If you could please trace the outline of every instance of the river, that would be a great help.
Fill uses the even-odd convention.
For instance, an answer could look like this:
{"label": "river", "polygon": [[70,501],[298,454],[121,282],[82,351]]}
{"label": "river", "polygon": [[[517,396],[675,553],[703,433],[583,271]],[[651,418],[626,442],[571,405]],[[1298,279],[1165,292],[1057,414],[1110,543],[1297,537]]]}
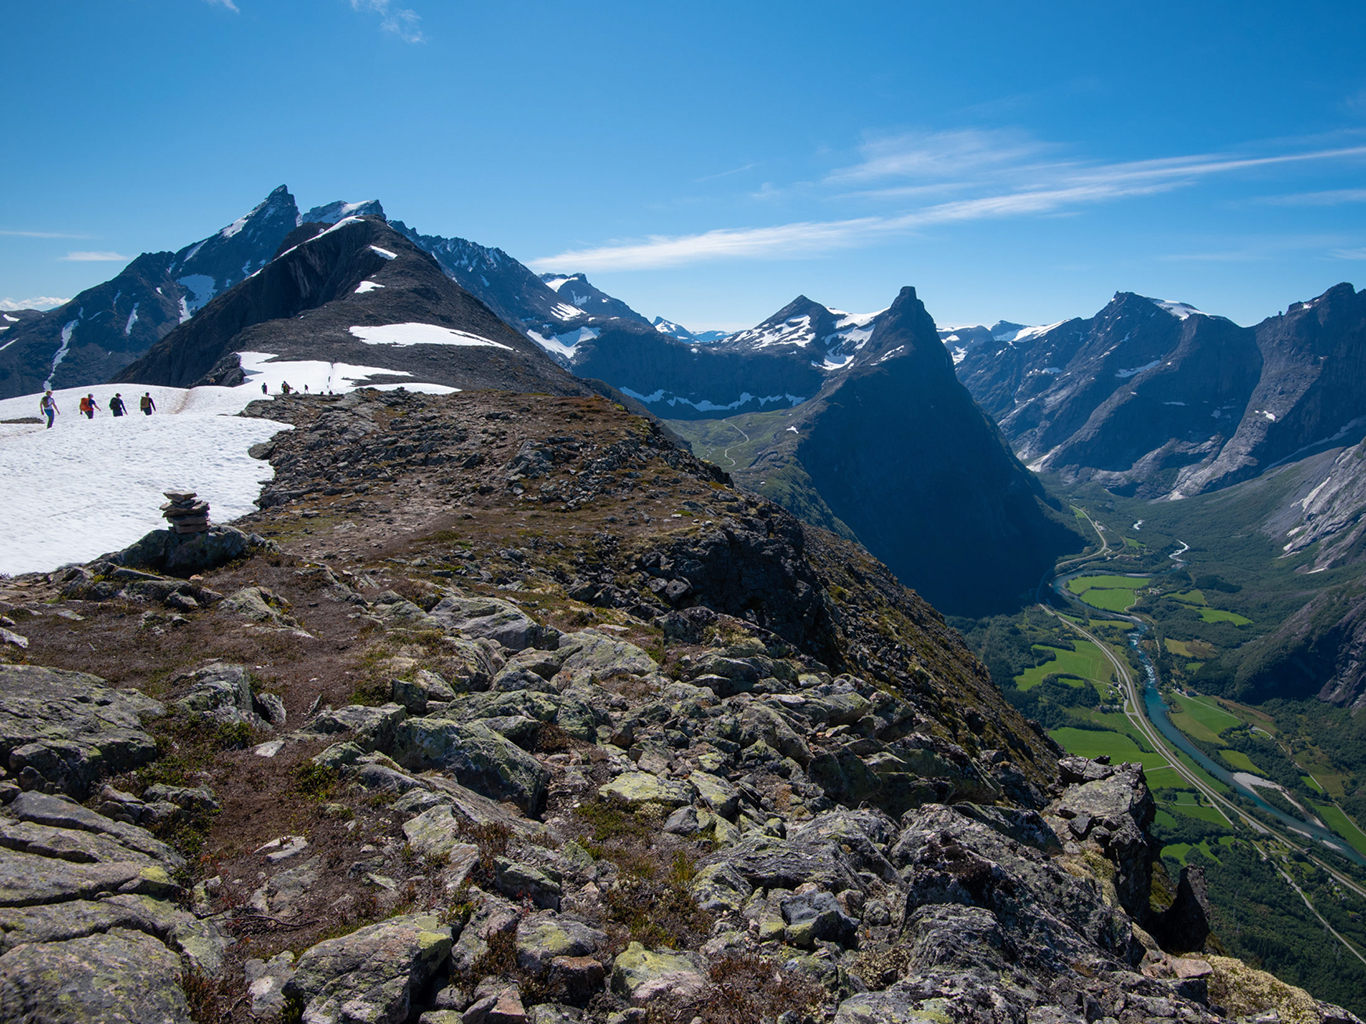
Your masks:
{"label": "river", "polygon": [[[1362,867],[1366,867],[1366,859],[1341,837],[1320,825],[1305,821],[1282,811],[1266,802],[1257,792],[1257,787],[1244,784],[1193,744],[1170,720],[1169,709],[1161,697],[1156,669],[1139,642],[1149,629],[1147,624],[1135,616],[1116,613],[1107,613],[1135,624],[1135,629],[1128,634],[1128,640],[1143,666],[1146,678],[1143,699],[1144,713],[1171,744],[1185,754],[1207,773],[1253,803],[1259,809],[1299,835],[1317,842]],[[1094,572],[1092,568],[1072,572],[1053,580],[1054,591],[1070,600],[1077,600],[1065,587],[1071,579]],[[1182,549],[1170,557],[1174,560],[1173,570],[1185,563],[1178,556],[1188,549],[1183,543]],[[1151,574],[1124,574],[1134,576]]]}

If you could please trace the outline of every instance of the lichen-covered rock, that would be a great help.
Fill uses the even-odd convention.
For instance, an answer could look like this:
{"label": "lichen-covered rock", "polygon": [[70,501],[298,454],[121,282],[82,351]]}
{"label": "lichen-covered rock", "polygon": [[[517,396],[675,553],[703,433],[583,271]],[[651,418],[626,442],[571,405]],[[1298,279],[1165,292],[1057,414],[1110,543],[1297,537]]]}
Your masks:
{"label": "lichen-covered rock", "polygon": [[452,931],[432,915],[406,915],[365,927],[348,935],[318,943],[301,954],[292,977],[283,986],[284,995],[304,1002],[304,1024],[339,1024],[343,1022],[397,1024],[407,1020],[413,1007],[413,999],[439,971],[451,952]]}
{"label": "lichen-covered rock", "polygon": [[156,757],[156,743],[143,728],[143,720],[164,714],[164,705],[133,690],[117,690],[92,675],[24,665],[0,665],[0,760],[26,789],[44,788],[84,799],[92,783],[103,775],[113,775],[143,765]]}
{"label": "lichen-covered rock", "polygon": [[633,942],[614,959],[611,978],[611,989],[635,1006],[644,1006],[656,999],[684,1000],[698,996],[705,990],[706,981],[693,960],[687,956],[671,952],[649,950],[638,942]]}
{"label": "lichen-covered rock", "polygon": [[565,654],[555,680],[563,686],[593,683],[625,675],[650,675],[658,672],[658,664],[642,649],[631,643],[595,630],[587,629],[560,637],[558,653]]}
{"label": "lichen-covered rock", "polygon": [[391,703],[380,706],[352,705],[320,712],[303,731],[319,735],[347,734],[347,741],[356,744],[365,752],[390,751],[396,744],[399,729],[407,716],[406,710],[398,704]]}
{"label": "lichen-covered rock", "polygon": [[460,784],[493,799],[511,801],[531,816],[539,815],[544,803],[549,774],[537,759],[497,733],[478,722],[464,723],[447,719],[413,718],[400,723],[392,749],[393,757],[401,764],[415,770],[438,768],[451,773]]}
{"label": "lichen-covered rock", "polygon": [[619,802],[631,807],[637,807],[647,804],[659,804],[669,808],[690,804],[698,791],[689,781],[662,778],[649,772],[632,771],[621,774],[611,782],[600,787],[598,792],[603,799]]}
{"label": "lichen-covered rock", "polygon": [[520,651],[530,647],[555,647],[559,637],[558,631],[539,624],[510,602],[494,598],[452,593],[445,597],[432,608],[429,615],[445,630],[473,639],[486,639],[491,640],[512,651]]}
{"label": "lichen-covered rock", "polygon": [[150,935],[116,926],[111,930],[62,941],[18,945],[0,956],[0,1005],[5,1019],[46,1024],[186,1024],[191,1017],[180,983],[181,959]]}
{"label": "lichen-covered rock", "polygon": [[534,975],[547,971],[557,958],[588,957],[607,947],[608,938],[605,932],[568,917],[543,912],[523,918],[517,925],[516,940],[517,966]]}
{"label": "lichen-covered rock", "polygon": [[204,533],[178,535],[170,529],[154,530],[121,552],[102,556],[102,560],[129,567],[182,576],[206,572],[248,555],[279,550],[278,544],[256,534],[249,534],[230,526],[214,526]]}

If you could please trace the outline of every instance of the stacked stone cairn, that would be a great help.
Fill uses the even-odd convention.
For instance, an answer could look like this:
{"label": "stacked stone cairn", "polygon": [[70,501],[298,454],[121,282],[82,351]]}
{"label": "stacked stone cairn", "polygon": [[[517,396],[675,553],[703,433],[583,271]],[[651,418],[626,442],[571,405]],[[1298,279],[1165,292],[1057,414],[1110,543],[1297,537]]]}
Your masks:
{"label": "stacked stone cairn", "polygon": [[169,500],[161,505],[162,514],[169,522],[176,535],[207,532],[209,528],[209,503],[196,497],[196,492],[188,491],[168,491],[163,493]]}

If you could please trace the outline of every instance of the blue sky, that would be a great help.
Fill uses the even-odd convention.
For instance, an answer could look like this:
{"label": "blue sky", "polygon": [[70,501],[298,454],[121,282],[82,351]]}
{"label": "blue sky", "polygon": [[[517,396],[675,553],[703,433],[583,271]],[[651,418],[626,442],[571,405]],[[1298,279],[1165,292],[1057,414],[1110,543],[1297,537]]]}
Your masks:
{"label": "blue sky", "polygon": [[1366,286],[1366,8],[1358,2],[1127,3],[695,2],[685,4],[431,0],[70,0],[3,4],[5,157],[0,167],[0,298],[64,297],[112,275],[137,252],[178,248],[225,225],[285,182],[303,206],[378,197],[389,214],[425,231],[497,245],[537,270],[578,271],[649,316],[662,315],[696,329],[749,326],[800,293],[849,311],[878,310],[911,283],[941,325],[1008,320],[1037,324],[1096,312],[1117,289],[1177,299],[1249,324],[1344,280]]}

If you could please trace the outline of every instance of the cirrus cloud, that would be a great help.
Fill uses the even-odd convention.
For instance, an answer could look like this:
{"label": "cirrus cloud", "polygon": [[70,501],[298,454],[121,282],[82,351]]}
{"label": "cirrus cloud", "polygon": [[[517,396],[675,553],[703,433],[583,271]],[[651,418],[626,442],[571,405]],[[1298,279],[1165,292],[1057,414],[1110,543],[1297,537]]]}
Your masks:
{"label": "cirrus cloud", "polygon": [[59,258],[63,261],[78,262],[128,262],[134,258],[111,251],[71,251],[65,256]]}

